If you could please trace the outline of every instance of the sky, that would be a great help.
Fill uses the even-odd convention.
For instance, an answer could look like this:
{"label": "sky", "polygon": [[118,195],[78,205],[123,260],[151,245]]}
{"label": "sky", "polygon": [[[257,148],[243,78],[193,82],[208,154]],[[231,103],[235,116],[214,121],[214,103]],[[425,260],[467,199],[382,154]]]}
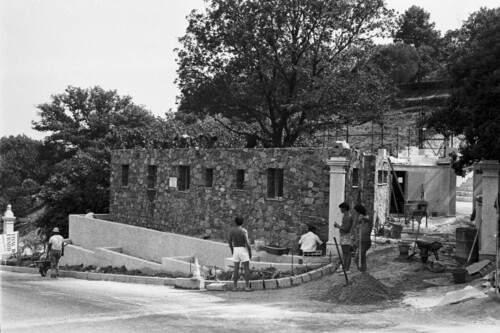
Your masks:
{"label": "sky", "polygon": [[[24,134],[34,139],[42,139],[48,134],[32,130],[32,121],[39,121],[37,105],[51,102],[51,96],[63,93],[68,86],[87,88],[99,86],[106,90],[116,90],[118,94],[131,96],[135,104],[143,105],[157,116],[163,116],[169,109],[176,110],[176,97],[180,93],[175,83],[177,65],[174,49],[180,46],[177,39],[184,35],[187,25],[186,17],[193,9],[204,10],[206,3],[201,0],[0,0],[0,136]],[[450,29],[457,29],[470,14],[482,7],[492,8],[500,7],[500,0],[386,0],[387,7],[402,13],[414,4],[430,13],[430,19],[443,34]]]}

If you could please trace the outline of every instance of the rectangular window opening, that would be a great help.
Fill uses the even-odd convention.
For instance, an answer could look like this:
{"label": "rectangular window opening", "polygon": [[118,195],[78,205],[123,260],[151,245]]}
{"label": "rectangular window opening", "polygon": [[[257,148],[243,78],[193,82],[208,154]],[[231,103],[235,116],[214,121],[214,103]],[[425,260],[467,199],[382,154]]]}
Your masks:
{"label": "rectangular window opening", "polygon": [[357,168],[353,168],[352,181],[352,186],[359,187],[359,169]]}
{"label": "rectangular window opening", "polygon": [[181,191],[185,191],[189,190],[190,186],[190,167],[188,166],[184,166],[180,165],[179,168],[178,186],[178,190]]}
{"label": "rectangular window opening", "polygon": [[123,187],[127,187],[129,182],[129,165],[122,165],[121,170],[121,183]]}
{"label": "rectangular window opening", "polygon": [[156,188],[157,169],[157,166],[153,165],[149,165],[148,167],[147,186],[148,189],[152,189]]}
{"label": "rectangular window opening", "polygon": [[213,169],[211,168],[206,168],[205,171],[205,187],[211,188],[212,186],[213,188]]}
{"label": "rectangular window opening", "polygon": [[283,169],[272,168],[268,168],[268,187],[267,189],[268,193],[267,193],[269,198],[274,198],[283,197],[283,184],[284,174]]}
{"label": "rectangular window opening", "polygon": [[244,189],[245,177],[245,170],[239,169],[236,172],[236,189],[240,189],[240,190]]}

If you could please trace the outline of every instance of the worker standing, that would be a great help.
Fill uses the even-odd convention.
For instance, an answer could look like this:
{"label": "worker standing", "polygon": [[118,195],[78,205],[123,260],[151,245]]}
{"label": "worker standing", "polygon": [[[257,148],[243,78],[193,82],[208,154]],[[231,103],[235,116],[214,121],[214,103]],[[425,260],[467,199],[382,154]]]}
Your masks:
{"label": "worker standing", "polygon": [[335,222],[334,226],[339,229],[340,237],[340,243],[342,251],[342,256],[344,269],[346,273],[350,273],[351,255],[351,230],[353,222],[352,217],[349,212],[350,208],[349,203],[344,202],[339,205],[339,207],[343,216],[341,225]]}
{"label": "worker standing", "polygon": [[51,271],[51,278],[56,278],[59,274],[59,268],[58,270],[59,261],[62,255],[63,245],[64,247],[64,241],[63,237],[59,233],[59,228],[55,227],[53,230],[53,235],[50,237],[48,247],[48,253],[50,257]]}
{"label": "worker standing", "polygon": [[354,224],[359,228],[359,243],[357,254],[355,259],[358,264],[359,261],[359,267],[358,267],[361,272],[365,272],[367,270],[366,259],[366,254],[368,250],[371,246],[371,232],[373,227],[373,223],[371,219],[366,215],[366,211],[365,207],[361,205],[358,205],[353,208],[354,212],[353,213]]}

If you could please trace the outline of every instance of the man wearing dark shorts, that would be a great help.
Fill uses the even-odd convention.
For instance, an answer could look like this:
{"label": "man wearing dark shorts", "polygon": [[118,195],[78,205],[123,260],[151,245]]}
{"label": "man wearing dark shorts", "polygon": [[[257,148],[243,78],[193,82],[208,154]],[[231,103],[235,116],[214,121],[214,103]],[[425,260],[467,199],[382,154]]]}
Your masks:
{"label": "man wearing dark shorts", "polygon": [[236,291],[237,289],[237,284],[239,277],[240,262],[242,262],[244,267],[245,275],[245,291],[252,291],[249,281],[250,275],[250,270],[249,263],[252,256],[251,248],[249,242],[248,237],[248,233],[246,229],[242,227],[244,220],[242,217],[235,217],[235,224],[237,225],[232,227],[229,232],[229,246],[233,255],[234,267],[233,280],[234,286],[233,290]]}

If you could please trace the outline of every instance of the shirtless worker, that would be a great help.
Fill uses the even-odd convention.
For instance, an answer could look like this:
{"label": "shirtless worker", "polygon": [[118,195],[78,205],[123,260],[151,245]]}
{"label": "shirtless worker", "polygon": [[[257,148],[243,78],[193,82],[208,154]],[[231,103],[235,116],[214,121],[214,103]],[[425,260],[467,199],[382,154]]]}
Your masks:
{"label": "shirtless worker", "polygon": [[237,225],[232,227],[229,232],[229,245],[231,252],[233,256],[234,265],[234,269],[233,278],[234,286],[233,290],[236,291],[237,289],[237,284],[239,276],[240,263],[243,263],[245,274],[245,291],[249,292],[253,291],[250,287],[250,281],[249,283],[250,273],[250,269],[249,264],[252,254],[250,244],[248,238],[248,233],[246,229],[242,227],[244,220],[242,217],[235,217],[235,224]]}

